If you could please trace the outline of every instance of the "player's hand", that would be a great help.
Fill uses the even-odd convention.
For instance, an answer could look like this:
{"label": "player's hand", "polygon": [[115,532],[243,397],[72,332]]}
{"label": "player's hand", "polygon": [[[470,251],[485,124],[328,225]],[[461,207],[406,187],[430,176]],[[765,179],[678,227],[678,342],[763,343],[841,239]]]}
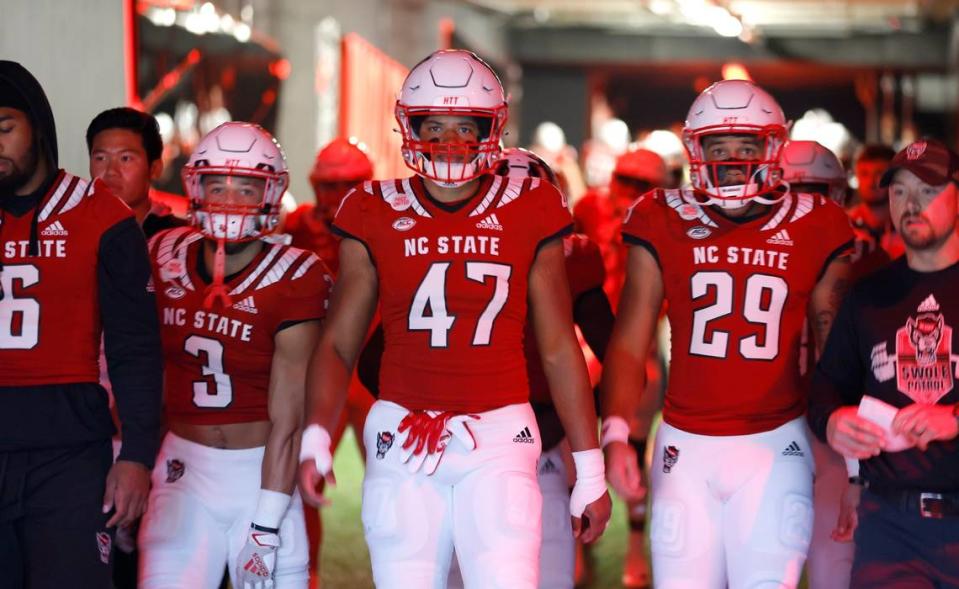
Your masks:
{"label": "player's hand", "polygon": [[857,511],[860,500],[863,487],[857,484],[847,484],[840,498],[840,509],[835,529],[831,532],[831,537],[834,541],[844,543],[849,543],[853,541],[855,531],[858,526],[858,513]]}
{"label": "player's hand", "polygon": [[915,403],[899,410],[892,424],[892,432],[904,435],[922,451],[926,450],[931,441],[946,441],[955,438],[959,432],[959,423],[953,413],[953,407],[949,405]]}
{"label": "player's hand", "polygon": [[144,513],[150,486],[150,471],[142,464],[133,461],[119,460],[111,468],[108,472],[102,510],[105,515],[111,510],[115,510],[114,514],[105,524],[109,528],[117,525],[126,526],[130,525]]}
{"label": "player's hand", "polygon": [[885,442],[885,435],[882,428],[858,415],[856,406],[846,406],[836,410],[830,415],[827,425],[827,441],[832,448],[842,455],[849,458],[866,459],[876,456],[880,453]]}
{"label": "player's hand", "polygon": [[624,501],[635,502],[643,499],[646,492],[642,482],[642,475],[640,471],[638,459],[635,449],[627,443],[619,442],[610,442],[605,449],[606,478],[615,491]]}
{"label": "player's hand", "polygon": [[280,539],[277,533],[257,529],[251,526],[246,543],[238,555],[236,574],[236,589],[272,589],[274,585],[274,574],[276,562],[276,552],[280,544]]}
{"label": "player's hand", "polygon": [[612,507],[611,499],[608,492],[604,492],[601,497],[586,506],[581,517],[572,517],[572,526],[574,537],[586,544],[596,541],[604,532],[610,519]]}
{"label": "player's hand", "polygon": [[317,424],[309,424],[304,430],[302,435],[299,458],[300,463],[298,476],[299,486],[303,499],[309,504],[316,507],[328,506],[331,501],[323,496],[324,482],[335,487],[336,481],[332,470],[333,460],[331,446],[331,439],[326,429]]}
{"label": "player's hand", "polygon": [[331,470],[324,474],[319,471],[314,460],[310,459],[300,463],[298,478],[300,492],[303,500],[315,507],[325,507],[331,504],[330,499],[324,496],[323,492],[326,484],[334,486],[336,485],[335,473]]}

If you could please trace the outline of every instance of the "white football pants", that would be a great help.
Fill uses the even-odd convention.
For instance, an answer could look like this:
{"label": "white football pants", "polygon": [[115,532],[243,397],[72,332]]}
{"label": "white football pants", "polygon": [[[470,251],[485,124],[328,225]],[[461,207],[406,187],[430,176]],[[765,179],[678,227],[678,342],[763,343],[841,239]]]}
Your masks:
{"label": "white football pants", "polygon": [[[562,455],[561,444],[541,454],[537,468],[539,487],[543,497],[542,520],[542,543],[540,553],[540,570],[539,589],[572,589],[574,585],[575,547],[572,531],[569,507],[569,492],[566,468]],[[458,564],[458,559],[454,553],[447,589],[463,589],[464,585]]]}
{"label": "white football pants", "polygon": [[535,474],[540,450],[539,432],[533,412],[528,404],[512,405],[482,413],[467,425],[477,446],[472,451],[456,436],[451,438],[433,475],[421,470],[411,473],[401,456],[406,433],[398,433],[399,423],[409,412],[397,404],[380,400],[372,406],[363,432],[367,449],[367,465],[363,488],[362,518],[371,558],[374,582],[378,589],[445,589],[454,545],[466,589],[536,589],[538,581],[542,499]]}
{"label": "white football pants", "polygon": [[768,589],[791,589],[797,587],[810,541],[813,517],[812,508],[813,459],[803,418],[798,418],[770,431],[743,436],[708,436],[692,434],[663,423],[658,430],[651,468],[651,549],[654,584],[659,589]]}
{"label": "white football pants", "polygon": [[[234,588],[238,554],[245,544],[258,499],[264,447],[230,450],[207,447],[167,433],[160,450],[152,476],[152,488],[139,533],[140,566],[138,586],[142,589],[217,589],[227,566]],[[276,555],[275,589],[306,589],[308,585],[308,544],[304,524],[303,505],[297,492],[280,526],[281,545]]]}

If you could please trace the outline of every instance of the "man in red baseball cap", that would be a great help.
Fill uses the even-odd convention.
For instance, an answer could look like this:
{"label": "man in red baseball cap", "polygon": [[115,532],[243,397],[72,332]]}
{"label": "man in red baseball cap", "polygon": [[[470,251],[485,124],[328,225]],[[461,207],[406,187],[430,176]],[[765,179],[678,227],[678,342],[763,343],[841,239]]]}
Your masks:
{"label": "man in red baseball cap", "polygon": [[860,461],[860,475],[849,479],[863,492],[857,512],[847,508],[840,516],[839,528],[855,531],[856,548],[850,585],[854,589],[895,586],[954,586],[959,578],[959,564],[954,557],[959,550],[959,329],[959,238],[959,155],[935,139],[914,142],[896,155],[879,183],[889,191],[890,217],[905,246],[905,255],[856,284],[841,305],[813,378],[808,419],[814,432],[842,455]]}

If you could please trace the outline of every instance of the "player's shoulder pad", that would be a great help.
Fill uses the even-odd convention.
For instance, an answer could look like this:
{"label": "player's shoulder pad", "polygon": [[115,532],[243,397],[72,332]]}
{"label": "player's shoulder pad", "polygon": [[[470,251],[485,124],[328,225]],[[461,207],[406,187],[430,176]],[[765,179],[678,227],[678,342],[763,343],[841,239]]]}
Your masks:
{"label": "player's shoulder pad", "polygon": [[495,208],[500,208],[520,200],[524,202],[537,201],[541,203],[547,203],[551,199],[559,199],[563,206],[568,206],[564,195],[553,185],[538,178],[521,178],[496,176],[490,187],[487,195],[483,200],[485,201],[494,197],[497,192],[503,193]]}
{"label": "player's shoulder pad", "polygon": [[678,191],[669,191],[659,188],[654,188],[636,198],[627,209],[625,215],[623,223],[627,223],[634,215],[645,214],[649,211],[660,209],[664,206],[667,192],[678,193]]}
{"label": "player's shoulder pad", "polygon": [[180,257],[185,247],[192,243],[202,239],[202,235],[191,226],[185,226],[166,229],[158,232],[148,240],[148,250],[151,257],[157,260],[158,264],[162,265],[174,257]]}

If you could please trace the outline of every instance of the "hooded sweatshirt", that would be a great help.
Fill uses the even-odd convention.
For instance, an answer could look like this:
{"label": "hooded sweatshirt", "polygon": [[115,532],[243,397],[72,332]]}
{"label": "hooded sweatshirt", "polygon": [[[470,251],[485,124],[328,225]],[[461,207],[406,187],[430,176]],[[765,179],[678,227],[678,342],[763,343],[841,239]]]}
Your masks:
{"label": "hooded sweatshirt", "polygon": [[0,106],[24,111],[32,124],[39,160],[46,160],[50,174],[35,193],[18,196],[8,189],[0,189],[0,320],[10,324],[0,324],[0,452],[71,446],[107,440],[115,433],[106,392],[98,383],[97,354],[101,332],[122,428],[123,444],[119,459],[139,462],[151,468],[157,453],[161,409],[162,359],[154,296],[147,289],[150,272],[144,237],[129,209],[100,182],[88,182],[58,169],[57,139],[53,114],[40,83],[24,68],[16,62],[0,61]]}

